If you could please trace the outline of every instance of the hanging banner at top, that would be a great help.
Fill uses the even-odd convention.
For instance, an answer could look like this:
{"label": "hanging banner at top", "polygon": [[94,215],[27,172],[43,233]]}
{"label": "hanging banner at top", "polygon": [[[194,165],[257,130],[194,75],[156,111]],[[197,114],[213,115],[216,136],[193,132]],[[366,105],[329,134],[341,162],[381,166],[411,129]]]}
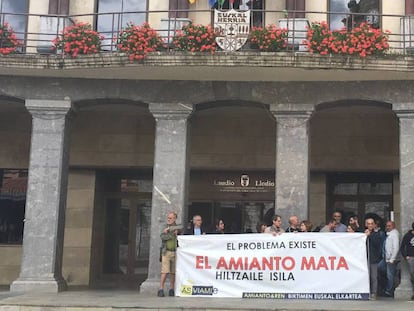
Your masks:
{"label": "hanging banner at top", "polygon": [[238,11],[231,9],[232,10],[225,11],[215,10],[214,17],[214,28],[218,34],[216,38],[216,42],[218,46],[222,49],[226,51],[236,51],[240,49],[247,41],[249,35],[250,29],[250,10],[246,11]]}

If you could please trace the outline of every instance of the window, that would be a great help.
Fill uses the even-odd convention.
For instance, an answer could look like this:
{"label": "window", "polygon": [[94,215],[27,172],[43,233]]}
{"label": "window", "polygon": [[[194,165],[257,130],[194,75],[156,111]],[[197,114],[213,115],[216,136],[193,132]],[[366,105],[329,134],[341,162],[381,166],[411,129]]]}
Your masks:
{"label": "window", "polygon": [[14,0],[0,0],[0,24],[7,23],[13,28],[16,33],[17,38],[20,40],[25,40],[25,34],[27,26],[27,15],[16,15],[19,14],[24,14],[28,13],[28,0],[22,0],[18,1]]}
{"label": "window", "polygon": [[56,14],[65,15],[69,14],[69,1],[71,0],[49,0],[49,14]]}
{"label": "window", "polygon": [[393,210],[393,175],[384,173],[339,173],[328,175],[328,191],[327,196],[328,200],[327,219],[332,215],[333,211],[338,210],[343,213],[343,222],[347,222],[350,215],[356,215],[359,217],[361,226],[364,222],[362,220],[368,215],[374,215],[374,218],[382,220],[382,225],[385,221],[390,219],[390,215]]}
{"label": "window", "polygon": [[354,26],[358,25],[362,22],[370,23],[373,27],[378,28],[380,24],[380,19],[378,14],[380,14],[380,7],[379,0],[329,0],[329,8],[331,12],[329,16],[330,22],[330,26],[331,30],[335,30],[340,29],[346,26],[349,30]]}
{"label": "window", "polygon": [[27,170],[11,169],[0,169],[0,243],[13,244],[21,244],[23,237],[23,229],[26,198],[27,180]]}
{"label": "window", "polygon": [[[97,30],[100,33],[105,36],[102,48],[107,50],[111,50],[112,42],[112,38],[123,28],[130,22],[139,25],[146,21],[146,15],[145,11],[147,8],[147,0],[122,0],[118,1],[108,0],[98,0],[98,7]],[[111,14],[116,13],[118,14]]]}
{"label": "window", "polygon": [[[188,16],[188,11],[185,11],[189,9],[189,1],[187,0],[170,0],[169,3],[169,17],[172,18],[187,18]],[[182,9],[183,11],[178,11]]]}

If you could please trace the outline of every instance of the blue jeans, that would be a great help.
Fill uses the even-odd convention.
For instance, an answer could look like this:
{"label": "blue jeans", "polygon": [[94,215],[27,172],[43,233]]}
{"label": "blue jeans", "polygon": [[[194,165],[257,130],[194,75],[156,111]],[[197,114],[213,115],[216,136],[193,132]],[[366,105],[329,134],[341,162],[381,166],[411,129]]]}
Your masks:
{"label": "blue jeans", "polygon": [[393,296],[394,295],[395,285],[395,279],[397,268],[398,261],[394,261],[393,263],[387,263],[384,259],[378,264],[378,268],[381,272],[382,273],[386,275],[386,280],[385,289],[384,287],[385,294]]}

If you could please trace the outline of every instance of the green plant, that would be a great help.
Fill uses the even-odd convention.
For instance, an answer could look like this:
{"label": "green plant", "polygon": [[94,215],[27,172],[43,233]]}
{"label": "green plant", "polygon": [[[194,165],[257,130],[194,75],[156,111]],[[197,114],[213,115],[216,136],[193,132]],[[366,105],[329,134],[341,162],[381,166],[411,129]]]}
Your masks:
{"label": "green plant", "polygon": [[164,42],[156,31],[150,27],[148,23],[145,23],[140,26],[137,26],[131,23],[128,23],[126,28],[121,31],[117,39],[117,46],[120,51],[124,52],[129,56],[130,60],[141,60],[150,52],[156,51],[162,49],[164,46]]}
{"label": "green plant", "polygon": [[0,25],[0,54],[4,55],[8,55],[9,54],[14,53],[19,45],[19,41],[17,40],[16,35],[14,31],[9,25],[8,23],[3,23],[5,24]]}
{"label": "green plant", "polygon": [[87,23],[78,22],[73,25],[66,27],[58,37],[53,40],[54,46],[55,44],[55,49],[63,51],[63,53],[71,55],[74,58],[81,54],[91,54],[100,52],[101,47],[101,43],[104,37],[100,35],[97,31],[93,30],[91,25]]}
{"label": "green plant", "polygon": [[266,27],[253,27],[249,35],[249,41],[253,46],[257,47],[260,51],[271,52],[279,51],[285,49],[287,45],[287,30],[279,28],[274,25],[270,25]]}
{"label": "green plant", "polygon": [[215,41],[217,34],[213,28],[209,25],[207,26],[190,24],[183,27],[173,39],[173,47],[178,50],[182,51],[199,52],[209,52],[212,54],[214,54],[216,50],[216,41]]}

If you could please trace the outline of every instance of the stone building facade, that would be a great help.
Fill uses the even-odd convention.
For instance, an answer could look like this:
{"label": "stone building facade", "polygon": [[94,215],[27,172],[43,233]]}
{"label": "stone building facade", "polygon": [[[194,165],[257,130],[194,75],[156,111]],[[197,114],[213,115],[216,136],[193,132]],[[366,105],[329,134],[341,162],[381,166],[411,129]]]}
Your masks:
{"label": "stone building facade", "polygon": [[[35,54],[12,55],[0,58],[0,139],[1,143],[0,164],[2,181],[1,212],[3,229],[6,219],[8,233],[1,235],[0,285],[10,286],[11,291],[60,291],[68,286],[116,287],[141,285],[141,291],[152,291],[158,286],[159,274],[158,250],[160,245],[159,232],[169,210],[177,211],[181,224],[187,224],[193,214],[201,214],[206,225],[219,217],[224,218],[228,232],[241,233],[254,228],[259,221],[266,221],[275,213],[282,215],[286,227],[288,216],[295,214],[318,225],[326,222],[334,210],[358,214],[362,220],[367,213],[374,213],[384,219],[395,219],[401,232],[408,230],[414,220],[413,203],[414,118],[412,57],[405,55],[381,59],[360,59],[313,55],[305,52],[263,53],[241,51],[211,55],[164,53],[151,54],[141,63],[130,63],[125,56],[114,53],[86,56],[77,59]],[[103,1],[37,1],[27,2],[28,13],[47,15],[57,2],[62,14],[92,14],[104,8]],[[301,17],[311,20],[328,20],[323,14],[336,1],[298,1],[297,6],[318,14],[303,13]],[[170,17],[168,1],[145,1],[144,10],[158,11],[145,19],[161,28],[161,20]],[[388,1],[380,1],[381,14],[409,15],[414,11],[412,1],[397,0],[391,6]],[[266,1],[264,21],[273,21],[283,17],[283,9],[295,7],[293,1]],[[203,11],[192,11],[185,17],[207,24],[212,15]],[[199,0],[188,9],[208,11],[208,0]],[[381,22],[398,33],[400,25],[384,15]],[[34,29],[42,25],[31,14],[27,20],[27,28]],[[399,292],[405,297],[409,291],[408,280],[404,277]],[[11,232],[9,222],[20,222]],[[92,15],[81,18],[94,20]]]}

